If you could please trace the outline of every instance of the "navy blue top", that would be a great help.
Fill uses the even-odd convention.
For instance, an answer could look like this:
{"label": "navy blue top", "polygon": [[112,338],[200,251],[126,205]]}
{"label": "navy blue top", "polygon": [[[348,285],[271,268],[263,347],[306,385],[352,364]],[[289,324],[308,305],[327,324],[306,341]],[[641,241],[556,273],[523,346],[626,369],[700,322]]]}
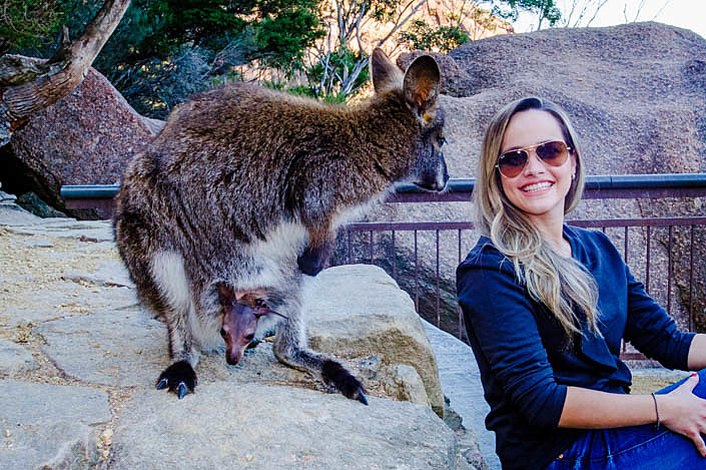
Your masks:
{"label": "navy blue top", "polygon": [[688,350],[694,334],[680,332],[671,318],[644,290],[643,285],[634,279],[620,254],[604,234],[564,225],[564,236],[571,244],[572,256],[586,267],[598,283],[599,328],[603,337],[598,336],[582,325],[583,335],[574,335],[573,341],[568,341],[563,328],[545,306],[531,299],[524,285],[518,281],[512,262],[499,252],[488,238],[482,237],[457,269],[457,289],[459,302],[464,314],[469,339],[479,366],[485,397],[491,409],[486,419],[486,427],[496,432],[496,449],[504,469],[538,469],[546,466],[586,431],[558,427],[568,385],[616,393],[628,393],[631,382],[631,372],[619,358],[621,338],[632,343],[642,353],[671,369],[687,369]]}

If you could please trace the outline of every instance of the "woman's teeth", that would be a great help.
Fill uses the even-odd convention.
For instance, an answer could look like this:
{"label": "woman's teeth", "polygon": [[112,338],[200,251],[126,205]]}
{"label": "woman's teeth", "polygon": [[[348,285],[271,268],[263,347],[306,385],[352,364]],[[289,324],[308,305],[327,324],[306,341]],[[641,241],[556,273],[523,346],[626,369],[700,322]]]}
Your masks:
{"label": "woman's teeth", "polygon": [[528,185],[521,188],[523,192],[534,192],[543,190],[549,188],[552,184],[553,183],[545,182],[540,182],[542,183],[537,183]]}

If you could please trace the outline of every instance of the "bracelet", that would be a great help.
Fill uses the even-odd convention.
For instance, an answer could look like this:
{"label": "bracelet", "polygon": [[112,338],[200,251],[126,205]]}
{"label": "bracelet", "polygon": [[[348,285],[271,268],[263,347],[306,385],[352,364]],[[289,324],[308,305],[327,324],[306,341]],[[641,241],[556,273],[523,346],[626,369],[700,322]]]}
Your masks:
{"label": "bracelet", "polygon": [[656,418],[656,422],[655,429],[659,431],[660,423],[660,417],[659,412],[658,405],[655,393],[653,392],[651,395],[653,399],[655,408]]}

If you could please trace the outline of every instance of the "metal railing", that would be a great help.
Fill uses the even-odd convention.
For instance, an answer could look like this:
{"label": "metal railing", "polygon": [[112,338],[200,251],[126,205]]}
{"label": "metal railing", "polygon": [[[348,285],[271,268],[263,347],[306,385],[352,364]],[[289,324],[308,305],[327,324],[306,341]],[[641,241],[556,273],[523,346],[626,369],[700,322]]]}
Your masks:
{"label": "metal railing", "polygon": [[[410,294],[420,315],[445,330],[466,341],[462,315],[455,301],[455,287],[449,269],[455,268],[477,237],[471,222],[463,220],[452,222],[367,222],[350,224],[341,230],[332,264],[341,264],[361,262],[379,264]],[[695,261],[698,247],[706,257],[706,217],[697,214],[693,216],[621,219],[568,220],[568,224],[605,231],[622,253],[626,262],[652,295],[672,314],[677,306],[680,326],[693,331],[696,323],[695,272],[698,266]],[[706,198],[706,174],[679,174],[672,175],[587,176],[584,199],[625,199]],[[470,179],[451,179],[444,193],[432,193],[420,190],[412,185],[400,185],[387,201],[391,203],[469,202],[475,181]],[[90,186],[63,186],[61,192],[68,208],[99,208],[105,218],[113,214],[113,198],[120,188],[116,185],[94,185]],[[643,358],[624,346],[623,356],[628,359]],[[450,243],[454,244],[455,259],[448,259]],[[441,259],[442,245],[446,251],[445,260]],[[641,253],[635,253],[635,244],[640,245]],[[675,302],[675,288],[679,295],[679,302]],[[682,253],[674,252],[677,244]]]}

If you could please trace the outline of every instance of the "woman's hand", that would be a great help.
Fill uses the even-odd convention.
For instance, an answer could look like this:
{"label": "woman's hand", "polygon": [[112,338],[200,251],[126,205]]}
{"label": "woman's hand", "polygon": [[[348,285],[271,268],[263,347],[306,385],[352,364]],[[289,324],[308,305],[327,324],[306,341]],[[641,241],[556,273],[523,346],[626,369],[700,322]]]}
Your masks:
{"label": "woman's hand", "polygon": [[658,406],[658,411],[661,424],[673,431],[685,436],[693,441],[698,451],[702,456],[706,458],[706,445],[701,434],[706,432],[706,401],[691,393],[700,380],[698,374],[694,373],[687,381],[669,393],[665,394],[655,395]]}

